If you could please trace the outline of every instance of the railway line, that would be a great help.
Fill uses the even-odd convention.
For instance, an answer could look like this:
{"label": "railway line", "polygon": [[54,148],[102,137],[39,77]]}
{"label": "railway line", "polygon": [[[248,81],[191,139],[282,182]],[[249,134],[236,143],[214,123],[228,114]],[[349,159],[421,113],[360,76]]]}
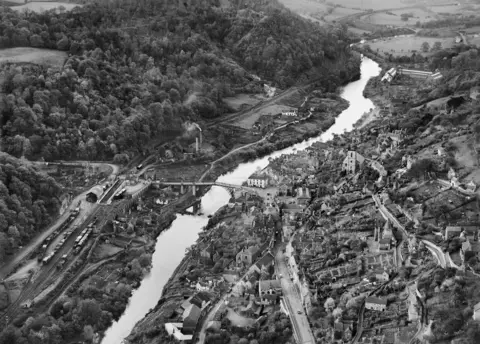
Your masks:
{"label": "railway line", "polygon": [[[52,280],[57,274],[59,277],[65,268],[65,264],[60,264],[61,260],[67,257],[71,259],[74,255],[75,251],[75,242],[80,234],[87,229],[93,229],[92,223],[97,215],[101,215],[104,213],[104,209],[100,207],[96,207],[92,211],[78,227],[73,230],[58,249],[47,261],[43,260],[44,264],[40,269],[37,276],[33,276],[15,301],[10,304],[7,308],[0,316],[0,324],[7,324],[13,320],[20,312],[22,304],[34,299],[34,298],[44,286],[46,282]],[[84,246],[87,240],[83,241]]]}
{"label": "railway line", "polygon": [[112,197],[123,181],[122,179],[116,179],[116,181],[114,183],[107,192],[106,194],[102,195],[99,201],[99,203],[104,204],[106,204]]}

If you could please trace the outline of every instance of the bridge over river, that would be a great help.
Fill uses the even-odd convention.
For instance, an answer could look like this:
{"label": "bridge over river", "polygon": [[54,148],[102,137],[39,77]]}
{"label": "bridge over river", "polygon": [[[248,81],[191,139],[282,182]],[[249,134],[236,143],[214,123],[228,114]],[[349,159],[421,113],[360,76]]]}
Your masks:
{"label": "bridge over river", "polygon": [[242,190],[247,191],[251,193],[257,193],[256,189],[251,187],[220,182],[213,181],[211,182],[182,181],[169,181],[158,180],[151,182],[161,186],[165,186],[180,187],[180,193],[185,193],[185,188],[192,188],[192,193],[195,197],[197,191],[201,188],[215,186],[219,186],[228,189],[229,191],[238,190]]}

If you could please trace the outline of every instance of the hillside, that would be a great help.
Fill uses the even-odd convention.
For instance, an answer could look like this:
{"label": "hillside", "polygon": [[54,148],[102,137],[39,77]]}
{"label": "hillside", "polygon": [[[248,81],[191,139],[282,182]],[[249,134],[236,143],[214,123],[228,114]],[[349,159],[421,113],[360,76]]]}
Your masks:
{"label": "hillside", "polygon": [[4,259],[6,255],[10,254],[20,246],[26,243],[41,229],[50,222],[51,218],[58,211],[60,204],[58,197],[60,194],[60,186],[50,177],[44,176],[34,169],[30,167],[26,167],[21,161],[4,153],[0,153],[0,262]]}
{"label": "hillside", "polygon": [[146,144],[152,140],[163,143],[183,133],[182,123],[188,120],[202,121],[221,116],[231,110],[221,99],[240,93],[259,93],[264,83],[253,78],[252,73],[282,88],[317,78],[324,89],[332,90],[358,74],[358,63],[347,48],[345,30],[339,27],[328,32],[290,12],[273,0],[260,2],[244,1],[219,2],[215,1],[180,1],[160,2],[148,0],[140,2],[126,2],[90,4],[62,14],[19,13],[10,10],[0,13],[0,48],[25,47],[49,48],[68,52],[69,56],[62,68],[57,69],[35,64],[3,65],[0,74],[4,94],[0,100],[0,114],[4,150],[17,157],[23,155],[30,159],[43,158],[47,160],[64,159],[114,160],[123,163],[145,149]]}

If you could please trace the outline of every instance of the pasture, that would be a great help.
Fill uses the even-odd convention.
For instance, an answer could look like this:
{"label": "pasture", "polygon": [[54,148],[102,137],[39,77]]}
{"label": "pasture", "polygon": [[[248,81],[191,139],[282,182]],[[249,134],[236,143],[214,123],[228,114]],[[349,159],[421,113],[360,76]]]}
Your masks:
{"label": "pasture", "polygon": [[367,43],[373,51],[377,51],[383,53],[387,52],[392,54],[395,56],[411,55],[414,51],[421,52],[421,47],[423,42],[428,42],[431,48],[437,41],[441,42],[443,48],[447,48],[452,47],[454,43],[453,38],[424,37],[414,36],[402,36],[400,37],[394,37],[382,39],[378,39]]}
{"label": "pasture", "polygon": [[329,22],[337,20],[340,18],[357,13],[361,12],[360,10],[348,8],[340,7],[335,7],[331,13],[327,15],[325,15],[324,19]]}
{"label": "pasture", "polygon": [[5,63],[31,63],[51,66],[54,67],[62,67],[67,57],[67,53],[62,51],[24,47],[20,48],[16,48],[0,49],[0,64]]}
{"label": "pasture", "polygon": [[[414,26],[418,20],[421,23],[430,21],[436,19],[434,15],[424,10],[420,9],[411,9],[409,10],[401,10],[378,13],[373,14],[362,17],[362,20],[372,24],[379,25],[406,26]],[[413,15],[407,21],[403,21],[401,17],[402,13],[407,13]]]}
{"label": "pasture", "polygon": [[82,5],[72,3],[56,2],[29,2],[22,5],[16,6],[12,6],[11,9],[21,12],[24,11],[30,11],[34,12],[39,13],[55,9],[58,12],[66,11],[70,11],[77,6],[82,7]]}
{"label": "pasture", "polygon": [[297,13],[306,14],[310,14],[318,12],[322,12],[326,11],[327,7],[324,3],[322,3],[310,0],[280,0],[280,2],[286,7]]}
{"label": "pasture", "polygon": [[[361,1],[357,0],[331,0],[326,3],[331,3],[343,6],[348,8],[369,9],[377,10],[395,8],[400,8],[410,6],[413,4],[404,0],[391,0],[387,1],[381,0],[365,0]],[[289,0],[294,1],[296,0]]]}

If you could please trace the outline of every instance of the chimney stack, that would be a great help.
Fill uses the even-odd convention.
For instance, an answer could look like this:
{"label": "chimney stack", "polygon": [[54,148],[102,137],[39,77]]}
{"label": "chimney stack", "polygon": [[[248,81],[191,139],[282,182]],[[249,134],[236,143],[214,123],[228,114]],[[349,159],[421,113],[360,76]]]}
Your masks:
{"label": "chimney stack", "polygon": [[199,139],[197,136],[196,141],[196,151],[198,154],[199,148]]}

